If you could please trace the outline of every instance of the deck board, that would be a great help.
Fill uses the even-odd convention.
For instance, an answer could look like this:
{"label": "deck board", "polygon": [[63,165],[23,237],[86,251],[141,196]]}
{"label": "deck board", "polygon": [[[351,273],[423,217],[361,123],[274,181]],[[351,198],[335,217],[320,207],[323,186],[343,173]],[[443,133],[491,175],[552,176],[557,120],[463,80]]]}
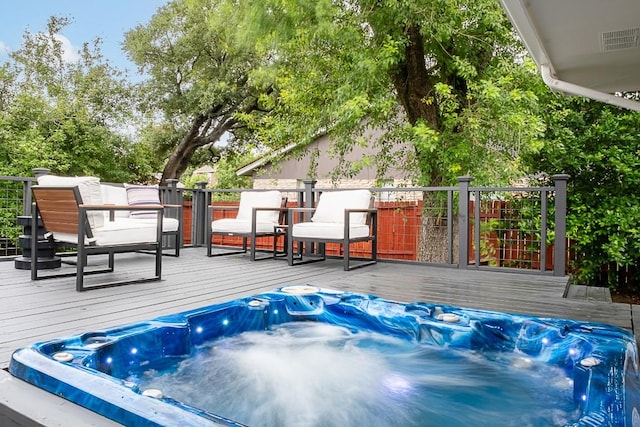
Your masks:
{"label": "deck board", "polygon": [[[322,262],[291,267],[282,259],[251,262],[248,256],[238,255],[208,258],[204,248],[184,248],[179,258],[163,257],[163,280],[79,293],[75,291],[75,279],[71,277],[31,282],[29,271],[15,269],[13,262],[0,262],[0,368],[6,368],[15,349],[45,340],[122,325],[251,295],[288,285],[303,284],[369,294],[401,302],[423,301],[485,310],[606,323],[633,330],[634,320],[640,323],[640,306],[611,303],[603,290],[569,287],[566,299],[567,278],[542,275],[455,269],[400,262],[385,262],[348,272],[342,271],[342,260],[332,259]],[[49,427],[69,427],[79,425],[114,427],[116,423],[21,381],[0,369],[0,425],[45,425]],[[153,256],[141,254],[123,254],[116,257],[116,272],[109,274],[109,278],[139,277],[153,273]],[[106,262],[105,258],[91,257],[91,265],[98,267]],[[105,274],[87,277],[87,283],[105,280]],[[634,331],[637,341],[640,336],[638,328]]]}
{"label": "deck board", "polygon": [[[600,322],[632,329],[634,312],[637,317],[640,312],[629,305],[593,300],[577,294],[572,298],[562,298],[568,278],[518,273],[507,273],[446,268],[407,263],[382,262],[375,265],[347,272],[342,270],[341,259],[290,267],[282,260],[267,260],[252,262],[244,254],[207,258],[204,248],[185,248],[179,258],[165,257],[163,261],[163,281],[96,290],[80,293],[74,291],[74,278],[61,278],[32,282],[28,271],[15,269],[12,262],[0,262],[0,297],[0,368],[6,368],[13,350],[39,341],[102,328],[107,328],[234,299],[293,284],[308,284],[321,287],[365,293],[403,302],[424,301],[487,310]],[[142,254],[123,254],[116,257],[116,273],[88,276],[86,283],[101,281],[106,277],[137,277],[151,274],[153,267],[153,257]],[[90,263],[97,268],[107,260],[94,257]]]}

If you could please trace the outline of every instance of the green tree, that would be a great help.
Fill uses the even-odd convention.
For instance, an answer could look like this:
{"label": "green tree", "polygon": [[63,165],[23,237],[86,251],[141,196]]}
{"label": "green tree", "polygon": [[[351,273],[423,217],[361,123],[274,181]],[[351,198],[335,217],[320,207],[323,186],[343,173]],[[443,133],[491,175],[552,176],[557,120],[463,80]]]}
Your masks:
{"label": "green tree", "polygon": [[627,111],[619,108],[575,97],[568,98],[547,93],[545,102],[544,117],[548,125],[546,135],[549,142],[540,152],[526,158],[527,163],[535,170],[551,173],[568,173],[571,177],[569,181],[567,231],[572,243],[572,251],[576,256],[573,275],[577,283],[606,285],[616,288],[628,288],[636,291],[640,289],[640,195],[637,190],[640,185],[640,113]]}
{"label": "green tree", "polygon": [[252,179],[244,176],[238,176],[235,171],[244,164],[248,163],[251,157],[245,156],[232,155],[223,157],[216,165],[216,175],[217,181],[216,188],[226,189],[235,188],[251,188],[252,184]]}
{"label": "green tree", "polygon": [[[505,180],[521,172],[518,159],[521,152],[539,149],[544,126],[537,114],[537,100],[527,81],[538,78],[530,61],[522,60],[523,52],[498,0],[457,1],[443,0],[422,0],[409,2],[358,0],[353,2],[256,0],[244,2],[246,19],[239,28],[259,40],[260,53],[273,59],[270,63],[252,76],[256,81],[272,82],[276,90],[273,96],[274,113],[253,124],[265,142],[274,147],[287,146],[291,141],[306,142],[327,131],[335,142],[334,151],[340,156],[357,144],[367,143],[361,138],[366,128],[384,129],[378,142],[386,156],[391,146],[408,141],[413,145],[413,167],[418,171],[417,182],[424,185],[449,185],[460,175],[472,174],[477,182]],[[377,159],[384,173],[384,159]]]}
{"label": "green tree", "polygon": [[0,69],[0,103],[3,107],[0,116],[0,155],[3,159],[1,173],[9,175],[30,175],[33,167],[48,167],[55,173],[75,175],[89,174],[113,181],[130,181],[149,173],[141,152],[126,134],[126,127],[132,120],[129,85],[121,73],[109,65],[100,54],[100,41],[96,40],[92,46],[86,42],[73,60],[67,60],[59,34],[70,21],[66,18],[50,17],[46,32],[25,32],[21,49],[10,53],[10,58]]}
{"label": "green tree", "polygon": [[[414,183],[426,186],[453,185],[457,176],[472,175],[476,184],[486,183],[499,184],[522,174],[521,154],[541,148],[544,125],[538,114],[538,102],[533,87],[539,79],[532,62],[527,59],[499,2],[495,0],[418,0],[409,2],[361,0],[347,2],[282,0],[253,0],[242,2],[246,18],[240,27],[249,40],[258,40],[259,53],[272,60],[251,75],[254,80],[275,87],[271,98],[272,114],[253,120],[246,118],[264,142],[275,149],[297,142],[301,148],[320,134],[329,134],[333,143],[332,152],[320,155],[335,155],[341,162],[337,172],[347,177],[358,168],[343,159],[356,144],[370,144],[378,147],[381,154],[373,160],[382,179],[392,161],[413,173]],[[425,193],[425,199],[419,258],[426,261],[441,260],[445,244],[445,229],[438,226],[440,216],[446,214],[437,195]],[[362,136],[372,129],[380,131],[380,138],[368,141]],[[395,148],[407,142],[411,150],[393,155]]]}
{"label": "green tree", "polygon": [[[192,159],[198,150],[205,153],[197,157],[198,162],[213,161],[220,157],[221,151],[237,148],[239,143],[245,141],[243,126],[235,115],[239,113],[249,114],[258,111],[259,92],[249,83],[248,74],[257,63],[253,49],[238,49],[235,31],[230,23],[238,21],[237,10],[231,2],[203,0],[178,0],[161,7],[148,24],[139,26],[125,34],[125,47],[130,57],[149,77],[139,85],[140,107],[153,123],[146,131],[146,138],[155,145],[160,155],[164,156],[166,161],[162,177],[163,181],[169,178],[179,178],[189,166]],[[218,144],[224,140],[227,145]]]}

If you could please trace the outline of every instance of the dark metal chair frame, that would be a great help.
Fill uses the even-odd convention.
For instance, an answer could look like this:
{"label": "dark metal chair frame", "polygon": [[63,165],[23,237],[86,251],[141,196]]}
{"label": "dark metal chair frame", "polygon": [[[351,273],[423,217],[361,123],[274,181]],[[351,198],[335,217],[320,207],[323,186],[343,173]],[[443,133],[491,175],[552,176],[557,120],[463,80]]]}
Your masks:
{"label": "dark metal chair frame", "polygon": [[[251,239],[250,256],[251,261],[255,261],[274,258],[281,255],[277,253],[276,249],[277,245],[277,239],[284,234],[281,227],[286,225],[288,207],[286,207],[288,198],[283,196],[280,208],[266,207],[252,207],[251,231],[246,233],[234,232],[216,232],[212,231],[211,223],[214,216],[214,211],[237,211],[240,206],[218,206],[212,205],[208,206],[208,219],[206,222],[207,257],[212,257],[246,253],[248,248],[248,239]],[[264,211],[279,212],[278,225],[274,227],[274,231],[264,232],[257,232],[256,228],[257,220],[257,212]],[[214,252],[212,240],[214,235],[242,238],[242,247],[238,251],[235,247],[219,252]],[[271,255],[258,258],[256,255],[257,250],[255,241],[259,237],[273,237],[273,254]]]}
{"label": "dark metal chair frame", "polygon": [[[37,263],[31,262],[31,280],[38,280],[63,277],[76,277],[76,291],[82,291],[138,283],[161,280],[162,240],[162,228],[163,206],[157,205],[136,206],[96,205],[84,205],[78,187],[43,187],[33,186],[32,190],[34,199],[32,210],[32,220],[36,221],[40,217],[47,232],[58,233],[78,234],[77,243],[54,240],[55,245],[77,249],[76,272],[69,273],[48,274],[44,276],[38,276]],[[94,211],[106,211],[113,212],[117,210],[132,210],[157,211],[158,215],[156,229],[156,241],[108,245],[86,244],[85,238],[89,239],[93,238],[93,233],[86,213]],[[114,255],[118,253],[148,251],[155,255],[155,275],[151,277],[105,283],[84,287],[84,275],[114,272]],[[88,255],[108,254],[108,268],[96,270],[85,271]],[[31,259],[37,259],[37,244],[31,244]],[[32,227],[32,242],[37,242],[37,227]]]}
{"label": "dark metal chair frame", "polygon": [[[316,237],[296,237],[292,236],[291,229],[288,229],[286,254],[288,263],[290,266],[315,262],[326,260],[326,243],[336,243],[342,245],[343,249],[343,267],[345,271],[352,270],[377,263],[377,209],[373,207],[376,199],[372,196],[369,209],[345,209],[344,214],[344,237],[340,239]],[[350,213],[367,213],[365,224],[369,226],[370,231],[368,236],[357,238],[349,238],[350,224]],[[372,258],[354,257],[350,256],[350,243],[365,242],[372,241]],[[288,224],[293,224],[295,214],[310,214],[314,212],[316,208],[290,208],[288,211]],[[303,243],[313,243],[317,244],[317,249],[315,253],[303,253],[301,249],[294,251],[294,242]],[[351,261],[360,261],[352,265]],[[308,257],[308,259],[303,259],[303,255]]]}
{"label": "dark metal chair frame", "polygon": [[[165,211],[170,210],[177,210],[178,229],[174,231],[163,231],[162,236],[168,239],[173,237],[174,241],[174,247],[173,253],[169,251],[173,248],[169,247],[163,247],[163,255],[167,256],[178,257],[180,256],[180,249],[183,243],[182,235],[183,231],[183,219],[184,221],[183,205],[163,204]],[[163,217],[171,217],[167,215],[163,215]]]}

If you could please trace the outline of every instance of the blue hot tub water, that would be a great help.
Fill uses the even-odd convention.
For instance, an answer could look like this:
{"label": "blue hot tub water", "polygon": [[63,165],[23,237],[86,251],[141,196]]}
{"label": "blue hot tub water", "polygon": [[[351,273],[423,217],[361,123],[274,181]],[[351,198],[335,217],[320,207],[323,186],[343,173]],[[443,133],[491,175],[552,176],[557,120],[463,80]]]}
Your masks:
{"label": "blue hot tub water", "polygon": [[402,304],[365,295],[301,286],[293,286],[255,296],[121,327],[40,343],[15,351],[10,366],[11,374],[126,425],[145,426],[259,425],[270,426],[399,425],[494,426],[640,426],[640,382],[637,350],[633,334],[623,329],[599,324],[489,312],[425,303]]}

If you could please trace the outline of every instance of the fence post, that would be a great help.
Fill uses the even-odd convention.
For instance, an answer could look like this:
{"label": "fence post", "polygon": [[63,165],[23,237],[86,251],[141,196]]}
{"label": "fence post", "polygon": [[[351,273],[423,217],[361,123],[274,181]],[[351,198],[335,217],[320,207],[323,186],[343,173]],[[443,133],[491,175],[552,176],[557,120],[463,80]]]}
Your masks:
{"label": "fence post", "polygon": [[469,176],[463,176],[457,178],[459,185],[459,212],[458,216],[459,238],[459,246],[458,250],[459,254],[458,265],[458,269],[467,269],[469,260],[468,259],[469,238],[468,231],[469,209],[469,185],[473,178]]}
{"label": "fence post", "polygon": [[[316,201],[314,198],[315,193],[314,192],[315,185],[318,181],[311,179],[303,179],[304,187],[304,208],[312,208],[316,206]],[[311,242],[305,246],[305,254],[308,255],[315,252],[315,243]],[[303,221],[305,214],[299,212],[298,221]],[[298,251],[300,250],[300,246],[303,243],[298,243],[299,246],[297,250]],[[299,205],[300,207],[300,200]],[[292,226],[292,224],[289,225]]]}
{"label": "fence post", "polygon": [[211,219],[207,219],[207,205],[205,189],[207,182],[196,182],[196,188],[193,192],[192,203],[192,233],[191,240],[193,246],[202,246],[205,242],[205,221]]}
{"label": "fence post", "polygon": [[304,185],[304,207],[311,208],[315,206],[314,193],[314,189],[317,182],[316,180],[308,179],[303,181]]}
{"label": "fence post", "polygon": [[567,189],[567,182],[570,177],[568,174],[558,174],[551,176],[554,182],[555,192],[555,210],[554,265],[553,276],[564,276],[566,273],[566,253],[567,249],[566,234]]}
{"label": "fence post", "polygon": [[[179,195],[177,189],[178,179],[166,179],[166,188],[163,194],[162,202],[166,205],[182,205],[182,200],[179,199]],[[182,225],[183,218],[179,217],[181,210],[176,208],[170,208],[165,211],[165,216],[177,219]],[[163,247],[173,248],[174,242],[165,236],[163,243]],[[180,227],[180,235],[176,241],[176,244],[183,246],[183,241],[182,230]],[[170,214],[166,215],[168,211]]]}
{"label": "fence post", "polygon": [[164,202],[167,204],[177,204],[175,205],[181,204],[182,201],[178,199],[177,183],[180,181],[177,179],[166,179],[167,187],[167,200]]}

